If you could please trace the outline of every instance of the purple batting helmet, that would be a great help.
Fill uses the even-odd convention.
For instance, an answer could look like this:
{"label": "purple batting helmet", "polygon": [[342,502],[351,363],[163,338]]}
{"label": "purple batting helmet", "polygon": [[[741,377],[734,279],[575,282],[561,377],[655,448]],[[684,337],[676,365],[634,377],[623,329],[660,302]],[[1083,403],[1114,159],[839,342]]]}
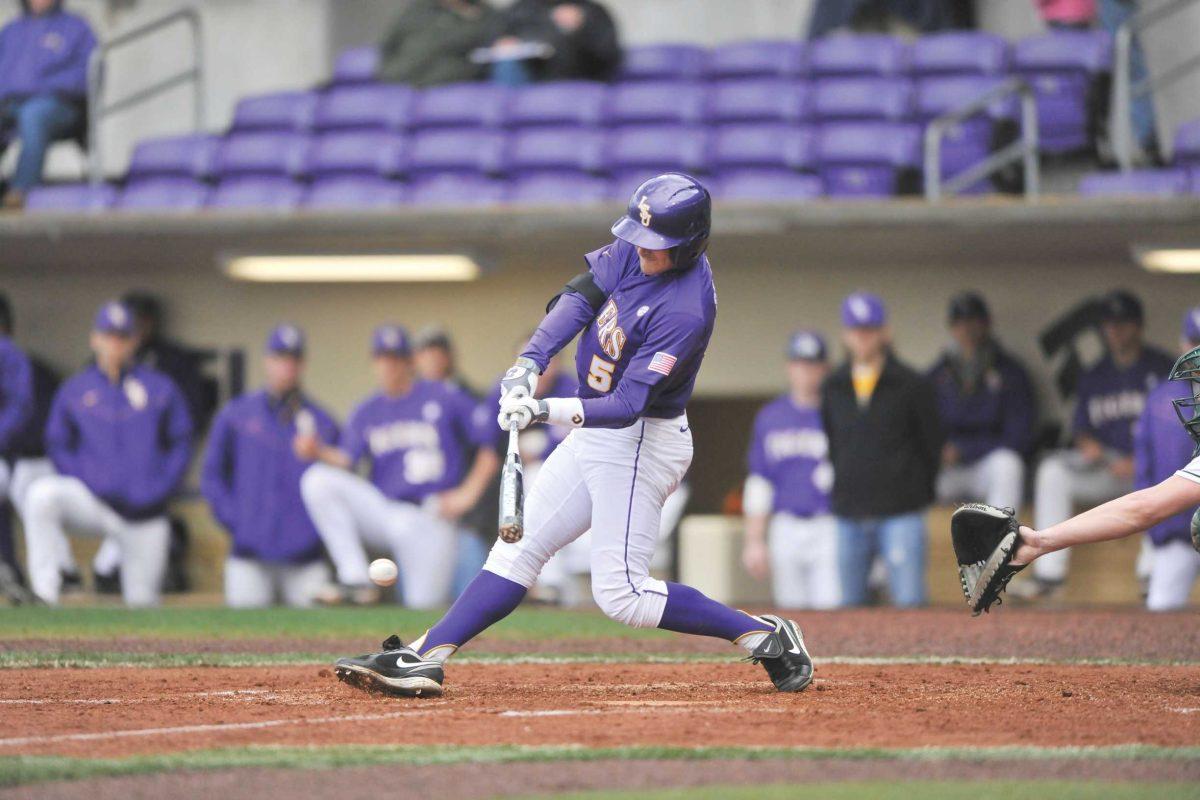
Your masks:
{"label": "purple batting helmet", "polygon": [[616,237],[636,246],[650,250],[671,250],[674,268],[685,269],[694,266],[707,247],[711,224],[711,198],[709,192],[694,178],[683,173],[671,172],[654,177],[640,185],[634,192],[628,204],[627,213],[614,223],[611,230]]}

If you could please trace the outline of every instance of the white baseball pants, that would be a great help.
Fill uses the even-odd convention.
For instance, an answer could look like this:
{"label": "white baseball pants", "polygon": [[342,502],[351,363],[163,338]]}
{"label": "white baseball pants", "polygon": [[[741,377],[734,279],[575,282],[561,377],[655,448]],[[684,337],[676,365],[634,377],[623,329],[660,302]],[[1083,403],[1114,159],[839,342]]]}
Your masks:
{"label": "white baseball pants", "polygon": [[974,463],[943,467],[939,473],[937,484],[937,495],[940,502],[967,501],[982,501],[994,506],[1012,508],[1020,512],[1025,476],[1025,465],[1019,454],[1006,448],[998,448]]}
{"label": "white baseball pants", "polygon": [[1200,571],[1200,556],[1188,542],[1173,540],[1152,550],[1147,608],[1152,611],[1165,611],[1182,609],[1187,607],[1193,584]]}
{"label": "white baseball pants", "polygon": [[307,607],[313,605],[313,598],[330,581],[330,572],[326,563],[320,560],[304,564],[274,564],[246,558],[231,557],[226,560],[224,575],[224,587],[226,604],[232,607],[247,608],[270,606],[277,602],[293,607]]}
{"label": "white baseball pants", "polygon": [[[1035,478],[1034,503],[1034,528],[1040,531],[1073,516],[1075,504],[1098,505],[1130,492],[1132,488],[1131,481],[1118,479],[1103,465],[1083,465],[1074,451],[1064,450],[1049,454],[1038,467]],[[1032,564],[1033,575],[1042,580],[1058,582],[1065,580],[1069,569],[1070,548],[1043,555]]]}
{"label": "white baseball pants", "polygon": [[343,469],[319,463],[308,468],[301,478],[301,492],[308,512],[324,543],[336,570],[338,583],[349,586],[369,585],[367,549],[385,552],[393,557],[399,567],[403,602],[406,607],[424,609],[441,607],[448,604],[456,560],[458,529],[456,524],[437,515],[433,496],[424,506],[391,500],[365,478]]}
{"label": "white baseball pants", "polygon": [[169,522],[165,516],[138,521],[123,518],[93,494],[82,481],[70,476],[50,475],[39,478],[29,489],[25,503],[25,521],[29,577],[32,590],[45,602],[52,605],[58,602],[61,585],[61,554],[68,549],[67,532],[77,535],[109,537],[117,542],[121,554],[122,596],[128,606],[153,606],[159,604],[169,545]]}
{"label": "white baseball pants", "polygon": [[831,515],[803,518],[785,513],[776,513],[772,517],[768,531],[768,545],[771,566],[773,603],[780,609],[826,609],[839,607],[842,601],[838,556],[838,532],[836,518]]}
{"label": "white baseball pants", "polygon": [[610,618],[635,627],[656,627],[666,604],[667,584],[648,575],[660,532],[660,519],[664,503],[685,474],[692,457],[692,437],[685,415],[671,420],[642,419],[623,429],[575,429],[545,462],[527,498],[525,508],[526,533],[520,542],[513,544],[496,541],[484,569],[530,588],[549,558],[591,528],[590,566],[593,597],[598,605]]}

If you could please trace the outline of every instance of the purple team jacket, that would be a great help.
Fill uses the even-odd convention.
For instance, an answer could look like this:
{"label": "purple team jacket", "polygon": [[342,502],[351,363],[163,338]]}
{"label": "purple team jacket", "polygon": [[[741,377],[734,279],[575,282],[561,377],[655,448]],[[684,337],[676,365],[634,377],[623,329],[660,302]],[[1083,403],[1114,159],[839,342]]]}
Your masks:
{"label": "purple team jacket", "polygon": [[87,22],[80,16],[64,11],[60,2],[53,10],[38,16],[25,13],[0,30],[0,100],[25,98],[41,94],[52,94],[75,98],[86,96],[88,59],[97,41]]}
{"label": "purple team jacket", "polygon": [[1010,449],[1020,455],[1026,455],[1031,443],[1034,424],[1034,399],[1030,381],[1023,367],[999,347],[994,347],[993,362],[973,391],[967,392],[957,377],[949,354],[944,354],[929,372],[929,378],[934,387],[941,421],[948,440],[956,447],[964,464],[972,464],[998,448]]}
{"label": "purple team jacket", "polygon": [[29,358],[8,337],[0,336],[0,456],[8,455],[14,444],[14,439],[22,432],[34,409],[34,395],[32,367]]}
{"label": "purple team jacket", "polygon": [[[1189,395],[1190,385],[1186,382],[1164,382],[1147,395],[1145,406],[1134,433],[1135,488],[1140,489],[1155,485],[1170,477],[1191,460],[1194,444],[1180,423],[1171,400]],[[1162,545],[1174,539],[1190,543],[1190,522],[1193,511],[1189,510],[1172,517],[1151,528],[1148,533],[1155,545]]]}

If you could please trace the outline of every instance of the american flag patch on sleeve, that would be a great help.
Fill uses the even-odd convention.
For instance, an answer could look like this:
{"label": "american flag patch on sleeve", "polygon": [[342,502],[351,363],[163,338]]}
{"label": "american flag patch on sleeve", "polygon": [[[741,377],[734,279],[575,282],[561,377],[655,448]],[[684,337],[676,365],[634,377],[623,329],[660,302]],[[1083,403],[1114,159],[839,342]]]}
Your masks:
{"label": "american flag patch on sleeve", "polygon": [[648,365],[648,369],[665,376],[669,375],[677,360],[675,356],[665,352],[656,352]]}

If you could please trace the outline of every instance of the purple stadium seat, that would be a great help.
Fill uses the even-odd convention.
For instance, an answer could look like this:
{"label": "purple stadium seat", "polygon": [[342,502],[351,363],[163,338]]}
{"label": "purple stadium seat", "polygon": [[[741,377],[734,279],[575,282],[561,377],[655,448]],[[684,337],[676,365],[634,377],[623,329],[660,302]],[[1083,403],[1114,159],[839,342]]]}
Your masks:
{"label": "purple stadium seat", "polygon": [[911,47],[911,70],[918,75],[951,74],[977,74],[986,75],[1001,74],[1007,69],[1009,58],[1009,44],[1001,37],[990,33],[970,31],[956,31],[920,37]]}
{"label": "purple stadium seat", "polygon": [[228,136],[222,143],[217,161],[217,174],[223,177],[238,175],[275,175],[298,176],[305,174],[307,155],[311,142],[310,136],[294,133],[248,133]]}
{"label": "purple stadium seat", "polygon": [[912,83],[904,78],[830,78],[817,81],[813,99],[813,117],[823,121],[850,120],[903,120],[909,118],[913,110],[914,89]]}
{"label": "purple stadium seat", "polygon": [[238,102],[230,130],[234,132],[267,131],[307,131],[313,127],[318,101],[317,93],[309,91],[291,91],[244,98]]}
{"label": "purple stadium seat", "polygon": [[[994,103],[986,114],[979,114],[947,130],[942,146],[940,162],[943,176],[951,177],[986,158],[992,150],[996,118],[1012,118],[1018,113],[1016,97],[1010,96]],[[994,76],[966,75],[953,76],[941,75],[919,79],[917,86],[917,117],[925,123],[942,114],[963,106],[1004,81],[1004,77]],[[982,181],[972,187],[972,191],[986,191],[992,189],[990,181]]]}
{"label": "purple stadium seat", "polygon": [[610,169],[615,173],[680,170],[704,172],[707,165],[707,134],[703,128],[683,126],[650,126],[646,127],[628,127],[619,129],[610,136],[608,143],[607,161]]}
{"label": "purple stadium seat", "polygon": [[1180,125],[1176,132],[1173,149],[1173,158],[1176,163],[1187,165],[1200,165],[1200,118],[1196,118]]}
{"label": "purple stadium seat", "polygon": [[1034,88],[1037,101],[1039,121],[1039,146],[1045,153],[1064,153],[1086,149],[1091,143],[1089,98],[1096,90],[1097,76],[1111,69],[1112,49],[1110,37],[1104,32],[1064,31],[1024,39],[1015,45],[1013,53],[1013,71],[1027,79]]}
{"label": "purple stadium seat", "polygon": [[409,205],[424,206],[481,206],[496,205],[504,202],[506,193],[506,184],[502,181],[480,175],[443,173],[418,180],[412,185],[408,199]]}
{"label": "purple stadium seat", "polygon": [[832,197],[885,197],[898,193],[901,171],[915,168],[920,163],[921,127],[915,124],[871,122],[867,123],[835,123],[822,126],[818,136],[820,171],[825,187],[825,193]]}
{"label": "purple stadium seat", "polygon": [[407,138],[400,134],[372,131],[332,132],[315,138],[308,152],[306,174],[313,176],[349,175],[375,175],[389,177],[403,175],[407,167]]}
{"label": "purple stadium seat", "polygon": [[314,128],[320,131],[339,130],[404,130],[409,124],[416,93],[409,87],[391,84],[365,84],[333,88],[322,95],[316,109]]}
{"label": "purple stadium seat", "polygon": [[684,44],[661,44],[657,45],[626,47],[624,50],[619,77],[620,81],[632,81],[672,79],[693,80],[702,76],[708,57],[708,51],[700,47]]}
{"label": "purple stadium seat", "polygon": [[126,185],[113,205],[115,209],[126,211],[192,211],[203,208],[211,190],[207,184],[192,179],[179,177],[164,177],[137,181]]}
{"label": "purple stadium seat", "polygon": [[1079,194],[1086,196],[1126,196],[1169,197],[1187,194],[1190,188],[1191,181],[1187,169],[1146,169],[1127,172],[1097,172],[1089,174],[1082,179],[1079,186]]}
{"label": "purple stadium seat", "polygon": [[207,206],[211,208],[238,209],[256,208],[282,211],[294,209],[298,207],[305,193],[304,184],[282,176],[246,176],[232,178],[221,181],[208,199]]}
{"label": "purple stadium seat", "polygon": [[810,73],[815,77],[865,75],[889,76],[906,72],[908,68],[908,46],[892,36],[867,34],[857,35],[845,34],[826,37],[811,43],[808,52]]}
{"label": "purple stadium seat", "polygon": [[109,184],[94,185],[86,183],[60,185],[42,185],[31,187],[25,201],[25,210],[30,213],[54,212],[75,213],[102,211],[112,206],[117,196],[117,189]]}
{"label": "purple stadium seat", "polygon": [[714,195],[720,200],[803,200],[817,198],[822,195],[822,182],[817,176],[785,170],[759,169],[745,169],[728,172],[721,172],[712,183]]}
{"label": "purple stadium seat", "polygon": [[542,174],[522,176],[516,179],[510,184],[508,197],[509,203],[550,205],[603,202],[611,199],[612,191],[606,180],[590,175],[568,174]]}
{"label": "purple stadium seat", "polygon": [[514,127],[573,124],[578,125],[599,125],[603,119],[604,103],[608,88],[606,84],[583,81],[562,81],[534,85],[514,91],[509,97],[506,119],[507,124]]}
{"label": "purple stadium seat", "polygon": [[315,180],[302,202],[305,207],[315,209],[370,208],[386,208],[402,205],[407,197],[407,187],[403,184],[375,176],[355,175],[343,175]]}
{"label": "purple stadium seat", "polygon": [[617,84],[610,90],[607,100],[606,119],[613,125],[659,123],[697,123],[703,120],[706,108],[706,87],[702,84],[674,81],[647,81],[639,83]]}
{"label": "purple stadium seat", "polygon": [[219,137],[206,134],[193,134],[182,136],[144,140],[138,143],[133,153],[126,176],[127,180],[161,176],[178,176],[205,179],[213,175],[221,141]]}
{"label": "purple stadium seat", "polygon": [[732,43],[715,47],[709,54],[706,71],[709,77],[722,80],[727,79],[755,77],[797,77],[805,71],[805,46],[801,41],[787,40],[752,40]]}
{"label": "purple stadium seat", "polygon": [[789,170],[812,170],[816,164],[816,135],[813,128],[771,123],[720,126],[713,135],[710,148],[710,156],[713,170],[725,173],[732,169],[753,168],[769,168]]}
{"label": "purple stadium seat", "polygon": [[503,123],[503,115],[511,89],[491,83],[477,82],[442,85],[425,89],[417,94],[413,107],[410,125],[414,128],[481,127],[494,127]]}
{"label": "purple stadium seat", "polygon": [[345,50],[340,53],[334,65],[332,85],[347,85],[372,82],[376,79],[379,63],[379,51],[376,46],[368,45]]}
{"label": "purple stadium seat", "polygon": [[785,79],[768,78],[725,81],[712,85],[708,95],[708,118],[717,122],[795,122],[809,119],[812,93],[809,84]]}
{"label": "purple stadium seat", "polygon": [[411,137],[409,148],[409,169],[414,175],[444,172],[498,174],[504,169],[505,136],[497,132],[480,129],[436,129],[418,132]]}
{"label": "purple stadium seat", "polygon": [[510,136],[507,157],[507,170],[516,174],[542,173],[550,171],[587,172],[601,172],[605,163],[605,136],[601,131],[570,126],[558,128],[536,128],[517,131]]}

